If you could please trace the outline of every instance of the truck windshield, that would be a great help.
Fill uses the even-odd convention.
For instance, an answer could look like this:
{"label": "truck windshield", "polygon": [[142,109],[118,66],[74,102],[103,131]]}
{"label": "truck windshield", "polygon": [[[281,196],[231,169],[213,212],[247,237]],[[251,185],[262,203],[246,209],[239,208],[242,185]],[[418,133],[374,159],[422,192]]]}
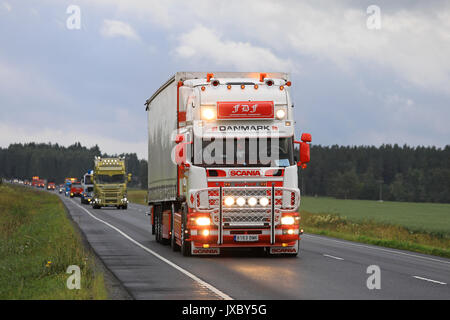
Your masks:
{"label": "truck windshield", "polygon": [[125,179],[125,176],[122,174],[117,174],[115,175],[97,175],[95,179],[96,179],[96,183],[100,184],[117,183],[124,183]]}
{"label": "truck windshield", "polygon": [[193,163],[196,165],[214,167],[241,166],[248,167],[268,167],[270,166],[283,167],[289,166],[294,164],[293,153],[293,140],[291,136],[288,138],[243,138],[221,139],[216,138],[202,140],[201,156],[194,146],[193,155]]}
{"label": "truck windshield", "polygon": [[71,185],[73,186],[71,187],[76,188],[81,188],[81,184],[77,183],[75,183]]}

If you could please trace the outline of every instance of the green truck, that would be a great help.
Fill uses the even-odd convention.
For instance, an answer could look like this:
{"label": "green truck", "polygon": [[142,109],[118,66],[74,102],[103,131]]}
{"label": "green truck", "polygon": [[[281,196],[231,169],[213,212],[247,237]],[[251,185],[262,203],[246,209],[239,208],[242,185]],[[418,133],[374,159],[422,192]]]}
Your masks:
{"label": "green truck", "polygon": [[94,209],[98,209],[102,207],[115,207],[118,209],[127,209],[128,202],[127,195],[127,182],[131,181],[131,174],[126,175],[125,159],[121,158],[106,158],[96,157],[94,160],[94,170],[93,174],[94,190],[93,199],[91,203]]}

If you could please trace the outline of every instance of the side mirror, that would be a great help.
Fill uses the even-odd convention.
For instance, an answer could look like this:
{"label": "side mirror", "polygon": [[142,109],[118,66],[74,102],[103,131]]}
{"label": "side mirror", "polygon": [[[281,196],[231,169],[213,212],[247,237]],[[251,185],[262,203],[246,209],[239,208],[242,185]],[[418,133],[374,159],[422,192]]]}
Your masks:
{"label": "side mirror", "polygon": [[310,142],[312,141],[311,134],[307,133],[303,133],[301,136],[301,141],[304,142]]}
{"label": "side mirror", "polygon": [[301,142],[300,145],[300,163],[302,163],[302,164],[310,162],[310,146],[309,144],[305,142]]}
{"label": "side mirror", "polygon": [[294,143],[299,144],[299,159],[297,163],[297,167],[298,165],[304,169],[307,167],[306,163],[310,162],[310,145],[307,143],[312,141],[311,134],[307,133],[303,133],[301,137],[301,141],[294,141]]}

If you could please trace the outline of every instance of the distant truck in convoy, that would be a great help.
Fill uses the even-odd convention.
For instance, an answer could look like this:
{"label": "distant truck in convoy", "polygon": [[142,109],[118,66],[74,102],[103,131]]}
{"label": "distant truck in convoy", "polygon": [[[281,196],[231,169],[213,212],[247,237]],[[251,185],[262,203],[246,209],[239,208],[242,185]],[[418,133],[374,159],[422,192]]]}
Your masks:
{"label": "distant truck in convoy", "polygon": [[[179,72],[160,87],[145,103],[148,117],[148,203],[150,207],[152,230],[157,242],[170,244],[174,250],[181,250],[183,255],[219,254],[224,248],[261,248],[270,255],[281,254],[295,256],[299,253],[300,234],[299,221],[300,192],[298,188],[298,166],[304,169],[309,161],[311,134],[303,133],[300,141],[294,141],[294,105],[289,94],[291,82],[287,73],[249,73],[227,72],[208,73],[196,72]],[[294,144],[299,146],[299,155],[294,155]]]}
{"label": "distant truck in convoy", "polygon": [[90,170],[90,171],[84,174],[82,180],[82,185],[83,191],[81,195],[81,203],[85,204],[89,204],[92,200],[93,196],[93,191],[94,187],[93,182],[93,170]]}
{"label": "distant truck in convoy", "polygon": [[106,158],[96,157],[94,161],[93,182],[94,187],[93,192],[93,198],[91,203],[94,209],[111,206],[115,207],[118,209],[127,209],[128,204],[127,193],[127,182],[131,181],[131,174],[126,175],[125,159],[121,158]]}
{"label": "distant truck in convoy", "polygon": [[65,196],[70,196],[70,194],[72,183],[78,182],[76,178],[65,178],[64,186],[64,190]]}
{"label": "distant truck in convoy", "polygon": [[76,197],[81,197],[81,195],[83,192],[83,188],[81,184],[81,182],[77,181],[73,182],[72,183],[70,189],[70,196],[71,198]]}
{"label": "distant truck in convoy", "polygon": [[47,190],[51,190],[54,191],[56,187],[55,183],[53,182],[48,182],[47,185]]}

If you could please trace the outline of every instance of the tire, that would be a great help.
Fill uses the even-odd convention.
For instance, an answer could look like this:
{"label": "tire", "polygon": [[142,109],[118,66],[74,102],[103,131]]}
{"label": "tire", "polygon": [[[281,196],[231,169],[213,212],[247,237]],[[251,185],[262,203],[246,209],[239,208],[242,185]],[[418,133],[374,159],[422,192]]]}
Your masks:
{"label": "tire", "polygon": [[187,207],[185,206],[183,206],[181,234],[181,245],[180,250],[182,255],[188,257],[186,256],[191,256],[191,242],[185,240],[186,233],[185,232],[185,226],[187,222]]}
{"label": "tire", "polygon": [[127,210],[127,205],[125,205],[123,206],[122,207],[123,210]]}
{"label": "tire", "polygon": [[170,245],[173,251],[180,251],[180,247],[176,242],[176,240],[174,231],[173,214],[174,214],[172,211],[171,218],[172,216],[171,221],[171,238],[170,242],[171,241]]}
{"label": "tire", "polygon": [[160,210],[159,206],[156,206],[155,209],[155,215],[154,219],[155,225],[155,238],[156,242],[161,243],[161,226],[159,220],[160,220],[160,216],[159,212]]}

